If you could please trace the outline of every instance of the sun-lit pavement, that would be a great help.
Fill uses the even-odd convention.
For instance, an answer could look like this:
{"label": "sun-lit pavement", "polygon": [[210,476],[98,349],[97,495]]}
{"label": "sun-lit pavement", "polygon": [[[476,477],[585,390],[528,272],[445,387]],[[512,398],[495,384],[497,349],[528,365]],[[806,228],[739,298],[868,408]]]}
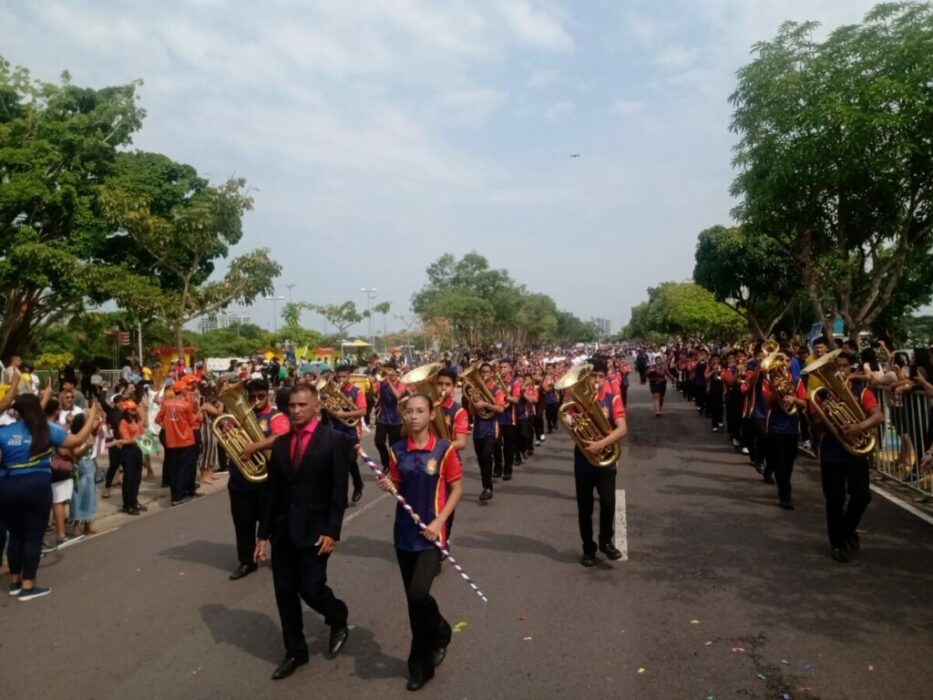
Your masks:
{"label": "sun-lit pavement", "polygon": [[[459,624],[444,665],[420,695],[430,698],[782,698],[925,698],[933,681],[927,658],[933,654],[933,527],[876,496],[864,520],[863,549],[847,567],[828,558],[817,464],[801,458],[794,473],[796,512],[779,510],[775,492],[676,395],[665,417],[653,416],[644,387],[631,387],[630,426],[618,487],[625,490],[628,561],[581,568],[568,437],[554,434],[511,482],[498,484],[490,506],[478,506],[479,479],[471,448],[467,453],[464,502],[457,512],[453,551],[490,600],[484,603],[447,567],[434,589],[447,620]],[[44,559],[39,580],[55,589],[51,596],[24,605],[4,595],[0,605],[3,697],[70,698],[300,698],[405,697],[405,659],[409,637],[402,589],[391,543],[393,503],[369,482],[362,502],[349,510],[342,542],[329,567],[330,583],[349,606],[353,629],[346,648],[335,662],[322,658],[327,630],[311,610],[305,619],[313,659],[288,680],[273,683],[268,676],[283,655],[269,568],[234,583],[226,579],[236,562],[226,493],[219,492],[172,510],[156,508],[140,519],[106,520],[122,526]]]}

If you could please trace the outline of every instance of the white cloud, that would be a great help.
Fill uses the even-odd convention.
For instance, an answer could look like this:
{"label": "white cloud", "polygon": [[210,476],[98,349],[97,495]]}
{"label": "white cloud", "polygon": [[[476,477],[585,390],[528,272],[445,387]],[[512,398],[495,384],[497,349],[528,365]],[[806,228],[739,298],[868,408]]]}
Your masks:
{"label": "white cloud", "polygon": [[545,116],[550,121],[560,121],[569,116],[573,113],[575,108],[573,101],[566,100],[552,104],[546,109]]}
{"label": "white cloud", "polygon": [[453,91],[443,94],[440,99],[440,103],[451,110],[453,118],[473,124],[483,122],[506,103],[507,97],[503,91],[489,88],[472,88]]}
{"label": "white cloud", "polygon": [[642,100],[626,99],[617,99],[612,104],[610,109],[612,113],[622,116],[629,116],[641,113],[645,110],[645,102]]}
{"label": "white cloud", "polygon": [[526,0],[504,0],[500,3],[499,8],[510,27],[526,42],[537,47],[554,51],[566,51],[574,49],[574,41],[558,19],[534,7]]}
{"label": "white cloud", "polygon": [[536,88],[541,88],[549,85],[557,81],[560,76],[560,71],[553,69],[541,69],[533,72],[528,80],[528,86]]}
{"label": "white cloud", "polygon": [[698,55],[698,50],[677,46],[671,46],[658,51],[654,57],[655,63],[664,68],[674,70],[683,70],[693,65],[697,59]]}

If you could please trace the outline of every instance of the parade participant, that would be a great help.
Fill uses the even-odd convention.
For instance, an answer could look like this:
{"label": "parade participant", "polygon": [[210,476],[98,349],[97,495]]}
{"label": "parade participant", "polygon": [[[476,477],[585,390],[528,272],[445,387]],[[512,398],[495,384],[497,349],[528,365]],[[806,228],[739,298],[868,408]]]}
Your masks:
{"label": "parade participant", "polygon": [[636,355],[635,364],[636,371],[638,372],[640,378],[640,382],[642,385],[646,384],[647,374],[649,367],[649,358],[647,353],[641,348],[639,348]]}
{"label": "parade participant", "polygon": [[511,480],[513,473],[513,465],[520,465],[522,461],[518,437],[517,408],[521,393],[521,382],[513,377],[511,364],[507,359],[499,362],[499,375],[506,389],[505,399],[506,403],[505,410],[498,415],[499,434],[494,455],[494,465],[493,476],[497,478],[501,477],[506,481]]}
{"label": "parade participant", "polygon": [[697,361],[694,367],[693,384],[694,382],[694,399],[698,412],[702,415],[706,415],[707,409],[707,381],[706,372],[709,354],[705,348],[701,348],[697,355]]}
{"label": "parade participant", "polygon": [[455,369],[445,368],[439,371],[436,378],[436,384],[440,397],[440,403],[439,410],[443,411],[448,430],[453,445],[458,452],[462,452],[465,448],[469,431],[469,418],[465,409],[453,399],[458,375]]}
{"label": "parade participant", "polygon": [[532,420],[535,443],[535,447],[539,446],[546,440],[546,436],[544,432],[545,418],[545,406],[543,393],[543,373],[539,367],[534,369],[532,375],[533,387],[535,391],[536,401],[533,405],[533,416]]}
{"label": "parade participant", "polygon": [[404,416],[408,437],[391,446],[389,478],[380,480],[380,488],[387,492],[398,491],[427,526],[423,531],[419,528],[401,505],[397,505],[394,532],[396,554],[406,594],[412,639],[407,663],[409,676],[406,688],[411,691],[418,690],[435,675],[435,668],[443,662],[452,634],[451,627],[441,614],[436,601],[430,594],[432,583],[439,571],[441,554],[433,542],[446,546],[449,520],[462,496],[462,465],[456,449],[450,442],[436,437],[429,430],[435,408],[430,398],[423,394],[415,394],[408,399]]}
{"label": "parade participant", "polygon": [[264,561],[268,540],[272,539],[272,567],[276,601],[282,628],[286,656],[272,674],[274,680],[285,679],[309,659],[308,647],[303,633],[302,600],[322,616],[331,630],[325,657],[334,659],[346,643],[349,632],[347,624],[348,608],[327,585],[327,562],[339,539],[347,500],[349,457],[345,437],[319,421],[320,402],[315,387],[302,384],[294,388],[288,400],[292,431],[275,439],[268,467],[268,495],[260,521],[253,562]]}
{"label": "parade participant", "polygon": [[47,595],[52,589],[34,585],[41,553],[43,535],[49,520],[52,503],[52,492],[50,488],[51,468],[50,458],[55,448],[80,448],[96,428],[100,414],[96,404],[91,404],[84,427],[76,434],[68,434],[63,428],[48,421],[39,397],[28,393],[15,396],[15,384],[11,384],[11,390],[0,402],[0,414],[12,404],[13,423],[0,427],[0,521],[5,524],[8,534],[8,562],[11,581],[8,593],[25,602]]}
{"label": "parade participant", "polygon": [[121,450],[120,463],[123,469],[122,486],[122,511],[127,514],[137,516],[142,510],[147,510],[146,506],[139,504],[138,497],[142,475],[143,461],[143,453],[136,439],[145,434],[147,424],[144,410],[132,400],[126,400],[121,403],[122,415],[117,428],[118,444]]}
{"label": "parade participant", "polygon": [[537,402],[537,391],[534,386],[533,378],[527,374],[519,380],[521,388],[519,401],[516,405],[516,419],[519,453],[526,459],[534,455],[534,439],[533,418],[534,407]]}
{"label": "parade participant", "polygon": [[646,374],[649,383],[649,387],[654,403],[655,415],[660,416],[663,411],[664,400],[669,376],[669,371],[663,357],[658,357],[655,362],[654,366],[650,368]]}
{"label": "parade participant", "polygon": [[173,395],[164,399],[155,419],[156,424],[164,428],[165,449],[164,466],[170,473],[171,505],[177,506],[195,497],[193,484],[198,453],[195,437],[195,431],[200,413],[197,407],[186,395],[189,383],[186,377],[175,381],[172,387]]}
{"label": "parade participant", "polygon": [[480,503],[486,503],[492,498],[493,494],[494,455],[497,449],[497,443],[500,427],[498,420],[499,415],[506,411],[506,400],[504,394],[493,379],[493,373],[492,364],[483,361],[479,369],[481,378],[493,397],[495,402],[477,401],[473,406],[474,411],[482,410],[494,413],[490,418],[482,418],[478,412],[474,412],[473,433],[473,442],[480,470],[482,489],[479,499]]}
{"label": "parade participant", "polygon": [[745,353],[741,349],[727,354],[727,366],[723,373],[723,379],[726,389],[726,399],[725,406],[726,422],[732,446],[737,449],[742,446],[742,431],[741,427],[742,419],[742,405],[743,399],[741,391],[742,380],[745,375]]}
{"label": "parade participant", "polygon": [[380,461],[385,469],[388,465],[388,446],[398,441],[401,435],[402,420],[398,407],[398,402],[407,392],[406,386],[398,380],[398,367],[393,361],[382,365],[384,380],[375,382],[374,391],[378,398],[378,411],[376,419],[375,445],[380,455]]}
{"label": "parade participant", "polygon": [[560,401],[558,394],[554,386],[555,382],[554,371],[553,366],[548,366],[542,384],[542,390],[547,428],[547,434],[550,434],[557,429],[558,417],[558,409]]}
{"label": "parade participant", "polygon": [[[762,372],[761,392],[766,414],[765,422],[767,431],[766,444],[767,471],[772,472],[776,481],[781,509],[794,510],[791,486],[791,477],[798,448],[800,414],[807,408],[807,393],[801,381],[795,381],[787,368],[783,367],[779,370],[773,368],[772,373]],[[775,390],[773,382],[781,379],[792,391],[784,395]],[[774,373],[783,373],[784,377],[775,378]]]}
{"label": "parade participant", "polygon": [[[855,456],[843,448],[831,433],[823,432],[820,442],[819,456],[822,487],[826,503],[827,529],[831,547],[831,556],[836,562],[845,563],[849,561],[848,550],[855,551],[861,549],[857,527],[871,499],[868,456]],[[866,416],[864,420],[845,428],[847,434],[872,430],[884,422],[884,414],[873,392],[860,381],[847,382],[848,389],[859,403]],[[844,351],[836,359],[836,369],[841,377],[848,377],[855,367],[854,356]]]}
{"label": "parade participant", "polygon": [[[348,443],[351,448],[350,478],[353,484],[352,502],[356,503],[361,499],[363,491],[363,483],[358,463],[356,457],[356,447],[359,443],[362,435],[362,421],[366,411],[366,398],[364,393],[361,389],[350,382],[351,366],[342,364],[335,369],[335,380],[340,390],[356,408],[352,411],[337,411],[333,413],[323,412],[330,426],[347,437]],[[358,418],[355,426],[348,426],[343,420]]]}
{"label": "parade participant", "polygon": [[721,360],[718,354],[712,354],[709,360],[709,365],[706,371],[707,383],[706,388],[707,406],[712,425],[712,432],[720,432],[724,427],[723,421],[724,405],[724,392],[723,371],[720,365]]}
{"label": "parade participant", "polygon": [[[617,465],[602,467],[592,465],[582,451],[574,446],[574,472],[579,528],[583,549],[581,564],[587,568],[596,565],[597,544],[593,539],[593,525],[592,520],[594,501],[593,494],[594,488],[599,498],[599,549],[611,560],[618,560],[624,555],[614,545],[615,491],[617,471]],[[586,448],[591,452],[597,452],[622,439],[627,433],[625,410],[619,396],[611,392],[605,380],[607,370],[606,361],[598,356],[587,361],[592,365],[592,370],[586,380],[592,383],[596,401],[606,417],[612,429],[608,435],[597,441],[589,441]]]}

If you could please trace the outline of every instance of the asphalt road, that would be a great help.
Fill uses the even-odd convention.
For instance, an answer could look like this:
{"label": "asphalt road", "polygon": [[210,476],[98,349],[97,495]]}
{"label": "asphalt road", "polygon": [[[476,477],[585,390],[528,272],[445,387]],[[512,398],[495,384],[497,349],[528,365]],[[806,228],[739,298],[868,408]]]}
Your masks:
{"label": "asphalt road", "polygon": [[[461,624],[436,678],[420,694],[428,698],[782,698],[926,698],[933,683],[933,527],[877,497],[863,520],[863,551],[847,566],[829,559],[817,464],[801,458],[794,474],[796,512],[779,510],[775,492],[675,393],[663,418],[653,416],[645,387],[633,386],[619,488],[625,490],[628,561],[580,567],[569,437],[553,435],[511,482],[498,484],[490,506],[478,506],[479,476],[471,446],[465,463],[465,499],[457,513],[453,551],[490,600],[486,605],[447,567],[433,590],[448,621]],[[313,659],[288,680],[273,683],[268,676],[283,656],[269,568],[234,583],[226,580],[236,556],[226,493],[216,493],[179,508],[156,512],[46,558],[39,581],[54,588],[53,595],[24,605],[4,595],[0,601],[0,696],[43,698],[308,698],[405,697],[405,660],[409,639],[403,593],[391,542],[393,502],[368,482],[362,503],[349,509],[342,542],[329,567],[331,585],[350,607],[351,637],[336,661],[322,658],[328,630],[310,609],[304,617]]]}

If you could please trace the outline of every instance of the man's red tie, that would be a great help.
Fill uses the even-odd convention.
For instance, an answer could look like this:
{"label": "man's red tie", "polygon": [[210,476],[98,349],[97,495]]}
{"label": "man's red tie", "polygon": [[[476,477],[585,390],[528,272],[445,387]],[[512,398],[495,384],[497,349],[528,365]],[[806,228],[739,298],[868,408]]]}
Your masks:
{"label": "man's red tie", "polygon": [[301,460],[303,456],[304,447],[303,444],[303,433],[296,433],[296,444],[293,456],[293,470],[297,472],[300,466]]}

